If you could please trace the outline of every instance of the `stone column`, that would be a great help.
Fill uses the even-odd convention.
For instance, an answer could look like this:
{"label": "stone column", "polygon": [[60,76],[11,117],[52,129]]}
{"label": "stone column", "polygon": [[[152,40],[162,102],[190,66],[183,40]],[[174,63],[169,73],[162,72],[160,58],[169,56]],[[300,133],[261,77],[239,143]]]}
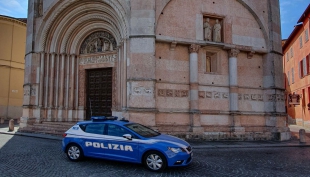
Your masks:
{"label": "stone column", "polygon": [[58,82],[59,87],[59,91],[57,97],[58,95],[58,106],[57,117],[58,121],[62,121],[63,120],[63,116],[64,100],[64,90],[65,68],[65,61],[66,55],[67,54],[63,53],[59,56],[59,84]]}
{"label": "stone column", "polygon": [[52,98],[56,99],[54,101],[54,105],[56,109],[58,108],[59,104],[59,96],[58,98],[59,92],[59,78],[60,66],[59,62],[60,64],[59,60],[60,62],[60,55],[58,54],[54,57],[56,57],[55,62],[55,72],[56,70],[55,77],[55,96]]}
{"label": "stone column", "polygon": [[192,44],[189,48],[190,56],[190,60],[189,64],[190,68],[189,67],[190,75],[190,111],[197,111],[198,109],[198,53],[200,46],[195,44]]}
{"label": "stone column", "polygon": [[68,85],[67,89],[68,97],[68,105],[67,103],[68,108],[67,112],[68,116],[68,121],[72,121],[74,117],[73,118],[74,114],[73,110],[74,104],[74,90],[75,72],[75,54],[71,54],[68,60],[68,72],[67,70],[68,75],[68,79],[67,81]]}
{"label": "stone column", "polygon": [[70,92],[69,107],[71,109],[73,109],[74,105],[74,89],[75,91],[74,87],[75,88],[74,84],[75,82],[74,83],[75,79],[75,56],[73,53],[71,56],[71,62],[70,77],[70,84],[69,88]]}
{"label": "stone column", "polygon": [[66,74],[66,79],[65,79],[66,81],[65,86],[66,84],[65,95],[65,109],[68,109],[69,105],[69,84],[70,68],[70,56],[71,55],[67,56],[66,61],[66,70],[65,68]]}
{"label": "stone column", "polygon": [[60,80],[59,87],[60,85],[59,98],[59,109],[63,109],[64,105],[64,81],[65,77],[64,79],[65,75],[64,76],[65,72],[65,62],[66,54],[64,53],[61,54],[60,65]]}
{"label": "stone column", "polygon": [[45,67],[44,60],[45,54],[46,53],[42,52],[40,54],[40,78],[39,93],[39,107],[42,108],[43,106],[43,90],[44,86],[43,88],[44,84],[44,65]]}
{"label": "stone column", "polygon": [[49,108],[54,108],[54,83],[55,63],[55,53],[52,53],[51,56],[51,67],[50,69],[51,73],[49,85]]}
{"label": "stone column", "polygon": [[190,86],[190,121],[191,131],[194,132],[199,133],[203,132],[203,128],[201,127],[200,120],[200,115],[198,109],[199,111],[198,96],[198,52],[200,48],[200,46],[195,44],[191,44],[189,48],[190,57],[189,62],[189,67],[190,80],[189,78]]}
{"label": "stone column", "polygon": [[123,45],[123,61],[122,63],[123,67],[122,82],[123,82],[122,85],[122,110],[127,109],[128,105],[127,100],[127,65],[128,67],[127,58],[127,40],[124,40]]}
{"label": "stone column", "polygon": [[237,135],[244,134],[245,129],[241,126],[240,119],[238,116],[237,112],[239,111],[238,102],[239,102],[238,95],[239,91],[238,90],[238,70],[237,57],[240,52],[238,49],[232,49],[228,51],[229,57],[229,79],[230,99],[230,113],[232,124],[231,130],[233,134]]}
{"label": "stone column", "polygon": [[237,57],[240,51],[237,49],[231,49],[229,52],[229,79],[230,97],[230,110],[231,112],[235,112],[239,110],[238,105],[238,74],[237,61]]}

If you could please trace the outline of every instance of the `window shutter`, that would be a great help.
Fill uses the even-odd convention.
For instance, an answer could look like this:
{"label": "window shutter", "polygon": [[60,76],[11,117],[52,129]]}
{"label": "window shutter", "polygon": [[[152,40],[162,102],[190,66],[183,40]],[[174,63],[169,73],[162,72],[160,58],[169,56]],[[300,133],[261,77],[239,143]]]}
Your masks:
{"label": "window shutter", "polygon": [[291,73],[292,71],[292,83],[294,83],[294,69],[293,67]]}
{"label": "window shutter", "polygon": [[299,78],[301,78],[301,65],[300,67],[301,63],[302,62],[298,62],[298,68]]}
{"label": "window shutter", "polygon": [[290,85],[290,72],[288,71],[287,75],[288,85]]}
{"label": "window shutter", "polygon": [[306,56],[306,60],[307,66],[306,65],[307,69],[307,75],[308,75],[310,71],[309,68],[309,56],[310,55]]}
{"label": "window shutter", "polygon": [[306,58],[305,58],[301,61],[303,61],[303,76],[306,76],[307,75],[307,71]]}
{"label": "window shutter", "polygon": [[289,60],[289,50],[286,55],[287,59],[288,62]]}

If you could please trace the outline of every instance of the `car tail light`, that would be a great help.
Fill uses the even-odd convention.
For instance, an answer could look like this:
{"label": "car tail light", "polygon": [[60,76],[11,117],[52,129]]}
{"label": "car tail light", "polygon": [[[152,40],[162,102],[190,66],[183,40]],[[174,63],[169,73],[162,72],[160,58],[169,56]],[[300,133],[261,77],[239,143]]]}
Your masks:
{"label": "car tail light", "polygon": [[61,136],[66,137],[68,135],[65,133]]}

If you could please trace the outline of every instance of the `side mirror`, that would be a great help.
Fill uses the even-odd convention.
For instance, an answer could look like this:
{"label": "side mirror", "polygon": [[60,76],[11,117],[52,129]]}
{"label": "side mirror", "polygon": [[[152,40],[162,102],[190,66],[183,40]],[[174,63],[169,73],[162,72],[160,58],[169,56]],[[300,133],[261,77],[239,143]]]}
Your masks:
{"label": "side mirror", "polygon": [[128,134],[124,134],[123,137],[129,140],[132,140],[132,135]]}

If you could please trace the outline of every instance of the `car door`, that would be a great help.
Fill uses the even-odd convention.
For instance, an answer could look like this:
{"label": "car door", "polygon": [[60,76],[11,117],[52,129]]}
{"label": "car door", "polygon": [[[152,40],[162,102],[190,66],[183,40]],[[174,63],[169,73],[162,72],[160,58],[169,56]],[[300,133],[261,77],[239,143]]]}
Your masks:
{"label": "car door", "polygon": [[92,124],[87,124],[84,129],[85,133],[83,137],[83,147],[85,156],[89,156],[94,157],[104,158],[104,156],[106,148],[103,147],[105,147],[107,143],[104,133],[105,128],[106,124],[102,123],[90,123]]}
{"label": "car door", "polygon": [[[107,131],[105,132],[109,140],[108,141],[108,148],[106,151],[106,156],[110,159],[123,161],[134,162],[140,162],[138,161],[139,151],[139,144],[137,141],[136,137],[133,133],[126,129],[118,125],[114,124],[107,124],[106,129]],[[124,134],[130,134],[133,136],[133,140],[127,140],[129,139],[123,137]]]}

